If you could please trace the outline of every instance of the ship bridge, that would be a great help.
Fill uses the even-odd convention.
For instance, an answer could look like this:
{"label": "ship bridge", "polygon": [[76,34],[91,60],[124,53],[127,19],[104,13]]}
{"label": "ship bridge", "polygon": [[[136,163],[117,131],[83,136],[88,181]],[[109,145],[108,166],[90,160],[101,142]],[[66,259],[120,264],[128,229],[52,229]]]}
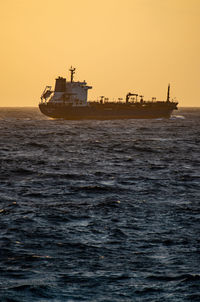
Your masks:
{"label": "ship bridge", "polygon": [[86,82],[86,81],[81,82],[79,81],[73,81],[75,70],[76,69],[71,67],[70,71],[71,73],[71,77],[70,81],[67,81],[66,78],[60,77],[59,76],[56,80],[54,93],[49,102],[58,103],[70,103],[74,106],[86,106],[87,104],[88,90],[93,88],[91,87],[93,86],[88,86]]}

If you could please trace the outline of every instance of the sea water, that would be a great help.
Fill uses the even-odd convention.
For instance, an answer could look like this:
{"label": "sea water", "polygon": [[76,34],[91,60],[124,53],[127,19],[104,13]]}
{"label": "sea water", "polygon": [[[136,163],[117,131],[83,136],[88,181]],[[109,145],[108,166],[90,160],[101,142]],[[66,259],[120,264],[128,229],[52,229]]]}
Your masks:
{"label": "sea water", "polygon": [[190,108],[180,109],[169,119],[143,120],[88,121],[71,121],[50,119],[41,114],[37,108],[0,108],[0,277],[0,302],[46,302],[70,302],[95,301],[100,302],[158,301],[167,302],[200,301],[200,113],[200,109]]}

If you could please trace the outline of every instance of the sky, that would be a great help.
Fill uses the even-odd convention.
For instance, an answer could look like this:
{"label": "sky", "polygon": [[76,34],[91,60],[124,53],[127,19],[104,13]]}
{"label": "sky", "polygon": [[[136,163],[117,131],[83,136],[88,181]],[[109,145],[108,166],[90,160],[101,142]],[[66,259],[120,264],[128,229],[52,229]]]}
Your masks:
{"label": "sky", "polygon": [[132,92],[142,94],[146,100],[156,97],[160,100],[166,100],[167,84],[171,83],[171,97],[179,101],[179,106],[200,107],[200,0],[70,0],[2,0],[0,4],[0,64],[1,68],[0,79],[0,106],[37,106],[41,95],[46,85],[54,85],[56,77],[63,76],[70,80],[69,70],[70,66],[76,67],[75,80],[86,80],[93,88],[89,93],[89,99],[93,100],[102,95],[111,98],[125,97],[128,92]]}

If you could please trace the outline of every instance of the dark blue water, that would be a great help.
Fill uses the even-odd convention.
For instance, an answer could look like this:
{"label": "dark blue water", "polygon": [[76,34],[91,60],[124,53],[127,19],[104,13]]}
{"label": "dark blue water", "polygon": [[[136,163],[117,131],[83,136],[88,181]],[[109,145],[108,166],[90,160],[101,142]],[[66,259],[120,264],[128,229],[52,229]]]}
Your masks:
{"label": "dark blue water", "polygon": [[106,302],[153,301],[200,301],[200,109],[180,109],[171,119],[147,120],[75,121],[51,120],[39,113],[38,109],[0,109],[0,238],[0,302],[49,301],[53,302],[102,301]]}

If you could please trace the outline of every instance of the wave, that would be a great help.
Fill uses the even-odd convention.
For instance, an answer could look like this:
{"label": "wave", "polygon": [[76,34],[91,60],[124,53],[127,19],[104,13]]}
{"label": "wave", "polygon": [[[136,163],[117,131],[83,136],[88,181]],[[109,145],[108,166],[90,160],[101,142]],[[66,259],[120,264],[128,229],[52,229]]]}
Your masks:
{"label": "wave", "polygon": [[169,118],[172,120],[177,119],[185,119],[185,116],[179,115],[173,115]]}

